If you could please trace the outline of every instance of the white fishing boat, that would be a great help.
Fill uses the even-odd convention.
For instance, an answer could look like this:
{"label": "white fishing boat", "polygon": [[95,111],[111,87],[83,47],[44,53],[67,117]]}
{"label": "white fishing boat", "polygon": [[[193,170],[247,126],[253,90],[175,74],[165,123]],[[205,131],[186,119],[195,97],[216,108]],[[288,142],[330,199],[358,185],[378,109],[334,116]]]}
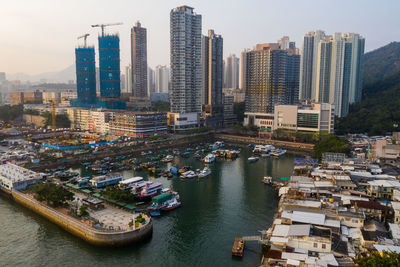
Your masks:
{"label": "white fishing boat", "polygon": [[204,162],[207,163],[211,163],[215,162],[215,158],[216,158],[214,154],[210,153],[204,158]]}
{"label": "white fishing boat", "polygon": [[287,151],[282,149],[277,149],[275,150],[270,152],[270,155],[276,157],[280,157],[286,154]]}
{"label": "white fishing boat", "polygon": [[211,170],[207,167],[204,168],[204,169],[199,172],[198,177],[200,178],[205,177],[211,174]]}
{"label": "white fishing boat", "polygon": [[186,179],[194,178],[198,176],[194,171],[188,171],[181,174],[182,179],[183,178],[188,178]]}
{"label": "white fishing boat", "polygon": [[174,157],[172,155],[168,155],[162,159],[162,162],[166,163],[171,162],[172,162]]}
{"label": "white fishing boat", "polygon": [[257,162],[259,159],[259,157],[253,156],[251,157],[249,157],[248,160],[250,163]]}
{"label": "white fishing boat", "polygon": [[262,181],[264,184],[272,184],[272,177],[270,176],[265,176]]}

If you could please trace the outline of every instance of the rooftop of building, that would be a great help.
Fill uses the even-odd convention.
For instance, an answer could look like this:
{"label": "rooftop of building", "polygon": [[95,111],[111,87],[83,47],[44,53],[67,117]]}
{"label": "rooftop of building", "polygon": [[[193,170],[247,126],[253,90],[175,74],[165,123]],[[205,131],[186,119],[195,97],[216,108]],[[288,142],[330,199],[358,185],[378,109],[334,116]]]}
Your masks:
{"label": "rooftop of building", "polygon": [[35,179],[40,179],[44,176],[40,173],[37,173],[28,169],[22,167],[8,162],[8,163],[0,165],[0,176],[4,177],[14,182],[30,180]]}

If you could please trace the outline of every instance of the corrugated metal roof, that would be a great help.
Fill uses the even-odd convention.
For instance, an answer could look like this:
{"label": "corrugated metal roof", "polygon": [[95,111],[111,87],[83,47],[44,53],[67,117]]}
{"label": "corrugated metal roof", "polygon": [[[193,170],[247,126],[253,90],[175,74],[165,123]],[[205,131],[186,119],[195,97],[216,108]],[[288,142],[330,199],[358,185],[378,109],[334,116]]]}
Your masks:
{"label": "corrugated metal roof", "polygon": [[294,211],[292,215],[291,221],[300,222],[314,224],[324,225],[325,221],[325,214],[314,213],[306,212]]}
{"label": "corrugated metal roof", "polygon": [[274,236],[287,237],[288,235],[289,230],[290,226],[288,225],[275,225],[275,227],[272,235]]}
{"label": "corrugated metal roof", "polygon": [[400,210],[400,202],[395,202],[393,201],[391,202],[393,209],[398,210]]}
{"label": "corrugated metal roof", "polygon": [[398,239],[400,239],[400,226],[399,224],[389,223],[389,227],[392,234],[393,238]]}
{"label": "corrugated metal roof", "polygon": [[[391,252],[400,253],[400,246],[381,245],[374,244],[375,249],[376,249],[380,252],[386,251]],[[283,254],[282,252],[282,256],[283,258]]]}
{"label": "corrugated metal roof", "polygon": [[270,238],[271,243],[272,242],[287,243],[289,239],[287,238],[285,238],[273,236]]}
{"label": "corrugated metal roof", "polygon": [[281,257],[283,258],[281,259],[290,259],[294,260],[305,261],[308,257],[308,255],[307,254],[295,253],[283,252]]}
{"label": "corrugated metal roof", "polygon": [[307,224],[303,225],[290,225],[289,231],[288,232],[288,236],[309,236],[311,226]]}

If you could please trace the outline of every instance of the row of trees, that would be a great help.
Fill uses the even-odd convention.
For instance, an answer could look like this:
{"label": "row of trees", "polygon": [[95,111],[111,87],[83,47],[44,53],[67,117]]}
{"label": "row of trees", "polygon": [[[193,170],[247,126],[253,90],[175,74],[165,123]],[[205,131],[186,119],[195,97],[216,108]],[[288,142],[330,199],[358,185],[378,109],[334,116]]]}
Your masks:
{"label": "row of trees", "polygon": [[0,106],[0,120],[4,121],[5,122],[10,122],[19,118],[23,115],[23,105],[21,104],[19,105],[14,105],[12,106],[8,105]]}
{"label": "row of trees", "polygon": [[[69,118],[66,114],[56,114],[56,124],[57,128],[70,128],[71,124],[71,122]],[[51,126],[52,124],[52,116],[50,112],[46,112],[40,115],[42,115],[46,119],[45,123],[45,127]]]}
{"label": "row of trees", "polygon": [[314,146],[314,157],[318,159],[321,159],[323,153],[326,152],[342,153],[349,154],[351,150],[351,147],[349,143],[346,139],[340,138],[338,136],[331,134],[319,134],[318,139]]}
{"label": "row of trees", "polygon": [[107,198],[111,199],[116,201],[127,202],[129,203],[134,201],[135,199],[135,197],[130,191],[122,189],[117,185],[113,185],[115,186],[109,186],[105,189],[106,190],[100,193]]}
{"label": "row of trees", "polygon": [[45,201],[50,205],[55,206],[53,207],[63,206],[67,204],[67,201],[72,201],[74,198],[74,194],[61,186],[51,183],[45,183],[43,184],[38,184],[34,186],[33,191],[35,194],[35,198],[39,201]]}

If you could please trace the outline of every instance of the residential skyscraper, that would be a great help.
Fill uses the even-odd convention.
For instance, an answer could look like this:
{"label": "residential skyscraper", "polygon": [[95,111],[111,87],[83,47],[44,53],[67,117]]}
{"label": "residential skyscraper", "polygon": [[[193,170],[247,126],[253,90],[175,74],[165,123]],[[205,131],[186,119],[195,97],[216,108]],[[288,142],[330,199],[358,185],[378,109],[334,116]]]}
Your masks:
{"label": "residential skyscraper", "polygon": [[147,33],[146,28],[141,27],[139,20],[131,30],[131,58],[132,80],[132,92],[134,97],[144,98],[148,96],[147,81],[148,77],[147,76]]}
{"label": "residential skyscraper", "polygon": [[308,100],[315,99],[316,93],[316,72],[318,57],[318,46],[321,39],[325,37],[325,33],[319,30],[318,31],[310,32],[303,36],[303,45],[301,50],[300,77],[300,100]]}
{"label": "residential skyscraper", "polygon": [[224,67],[224,88],[234,88],[234,89],[238,88],[239,84],[239,60],[234,54],[230,54],[225,60]]}
{"label": "residential skyscraper", "polygon": [[280,49],[279,43],[271,43],[267,44],[260,44],[256,46],[256,50],[250,51],[246,53],[246,64],[245,101],[245,108],[246,112],[259,113],[273,113],[275,105],[282,104],[296,104],[298,97],[298,72],[300,61],[300,56],[292,49]]}
{"label": "residential skyscraper", "polygon": [[315,101],[321,103],[329,103],[330,95],[331,67],[332,47],[332,43],[328,40],[323,40],[319,42],[317,58],[318,57],[317,63],[316,76],[316,84]]}
{"label": "residential skyscraper", "polygon": [[170,107],[171,112],[176,113],[197,113],[201,112],[201,97],[202,79],[201,56],[201,15],[194,13],[193,8],[186,6],[181,6],[171,10],[170,16],[170,44],[171,74]]}
{"label": "residential skyscraper", "polygon": [[169,69],[167,66],[163,65],[159,65],[155,67],[155,91],[161,93],[168,93],[169,87]]}
{"label": "residential skyscraper", "polygon": [[362,91],[362,82],[363,76],[362,78],[363,68],[363,59],[365,43],[365,39],[358,34],[354,33],[346,33],[342,36],[347,42],[352,44],[351,59],[351,71],[350,78],[349,99],[349,103],[352,104],[361,101]]}
{"label": "residential skyscraper", "polygon": [[238,84],[239,89],[243,90],[245,88],[246,72],[246,56],[248,51],[250,51],[250,49],[243,49],[240,54],[239,63],[239,86]]}
{"label": "residential skyscraper", "polygon": [[358,34],[350,33],[341,34],[336,32],[333,36],[326,36],[324,32],[320,31],[315,31],[305,35],[303,39],[303,45],[301,61],[300,82],[300,99],[307,99],[321,103],[329,103],[335,105],[335,115],[341,117],[347,115],[349,104],[357,102],[361,100],[362,88],[362,59],[364,52],[365,39]]}
{"label": "residential skyscraper", "polygon": [[223,38],[219,35],[215,34],[213,30],[208,30],[208,36],[203,36],[202,43],[202,56],[203,78],[202,101],[204,105],[205,111],[208,117],[212,117],[212,122],[208,123],[214,125],[223,125],[223,95],[222,91],[223,83]]}

